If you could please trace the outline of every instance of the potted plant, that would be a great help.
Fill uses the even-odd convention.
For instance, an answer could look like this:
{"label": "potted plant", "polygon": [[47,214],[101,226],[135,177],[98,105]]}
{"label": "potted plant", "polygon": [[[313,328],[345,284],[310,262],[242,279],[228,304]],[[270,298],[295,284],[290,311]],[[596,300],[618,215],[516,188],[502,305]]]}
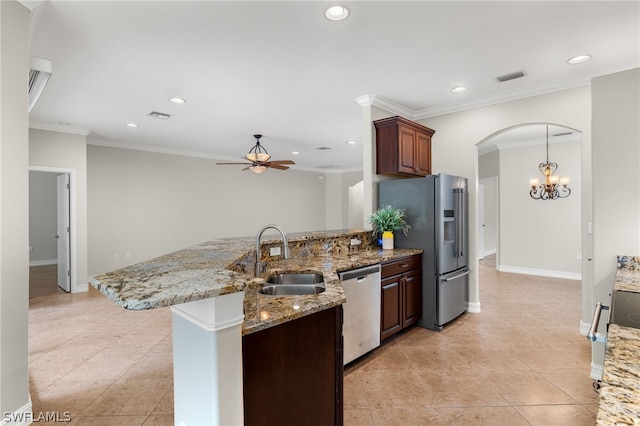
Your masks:
{"label": "potted plant", "polygon": [[383,249],[393,249],[393,232],[401,230],[406,236],[410,227],[407,223],[404,209],[395,208],[392,206],[388,205],[380,208],[370,215],[369,220],[373,228],[373,235],[375,236],[382,235],[382,243]]}

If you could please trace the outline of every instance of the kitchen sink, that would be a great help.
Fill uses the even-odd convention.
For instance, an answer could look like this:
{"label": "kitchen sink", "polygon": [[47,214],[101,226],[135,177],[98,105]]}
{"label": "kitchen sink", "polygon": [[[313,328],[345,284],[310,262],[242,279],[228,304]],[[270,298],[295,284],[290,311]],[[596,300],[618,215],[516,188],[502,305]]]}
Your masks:
{"label": "kitchen sink", "polygon": [[270,295],[307,295],[318,294],[325,291],[323,275],[320,273],[282,273],[273,275],[266,280],[266,285],[259,291],[263,294]]}

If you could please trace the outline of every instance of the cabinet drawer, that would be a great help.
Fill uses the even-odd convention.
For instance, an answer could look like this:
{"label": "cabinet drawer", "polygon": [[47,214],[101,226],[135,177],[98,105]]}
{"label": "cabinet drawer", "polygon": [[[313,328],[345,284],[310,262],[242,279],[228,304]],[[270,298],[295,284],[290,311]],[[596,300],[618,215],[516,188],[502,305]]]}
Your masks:
{"label": "cabinet drawer", "polygon": [[382,263],[381,274],[382,278],[402,273],[409,270],[421,268],[421,255],[416,255],[407,257],[388,262]]}

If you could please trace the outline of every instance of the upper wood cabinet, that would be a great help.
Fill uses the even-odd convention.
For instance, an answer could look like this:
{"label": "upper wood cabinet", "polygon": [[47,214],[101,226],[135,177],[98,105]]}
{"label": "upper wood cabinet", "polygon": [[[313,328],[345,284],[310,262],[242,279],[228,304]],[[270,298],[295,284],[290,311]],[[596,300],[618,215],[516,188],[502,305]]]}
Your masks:
{"label": "upper wood cabinet", "polygon": [[431,174],[431,137],[436,131],[399,116],[373,121],[376,131],[376,160],[377,174],[398,175],[426,176]]}

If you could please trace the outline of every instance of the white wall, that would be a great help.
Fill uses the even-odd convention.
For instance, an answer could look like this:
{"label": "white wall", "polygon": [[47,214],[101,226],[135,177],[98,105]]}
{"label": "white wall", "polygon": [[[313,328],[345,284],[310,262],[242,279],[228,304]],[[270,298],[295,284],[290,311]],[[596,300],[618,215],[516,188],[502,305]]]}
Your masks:
{"label": "white wall", "polygon": [[546,160],[545,144],[500,150],[500,177],[499,194],[500,204],[499,241],[500,253],[497,270],[504,271],[579,280],[581,276],[581,262],[577,255],[581,250],[580,219],[581,194],[580,163],[580,141],[549,144],[549,159],[559,165],[557,175],[570,177],[571,196],[556,200],[535,200],[530,197],[529,179],[534,177],[543,180],[537,165]]}
{"label": "white wall", "polygon": [[[350,171],[352,172],[332,173],[326,173],[325,177],[326,185],[326,204],[325,208],[326,224],[326,229],[344,229],[349,228],[350,219],[349,218],[349,187],[362,180],[362,171]],[[359,228],[363,227],[360,224]]]}
{"label": "white wall", "polygon": [[[640,78],[640,68],[624,72],[596,78],[592,80],[593,138],[593,255],[594,296],[589,305],[592,309],[597,301],[609,302],[616,271],[616,255],[640,255],[640,159]],[[601,371],[604,354],[604,346],[594,344],[592,358],[592,377],[597,378]]]}
{"label": "white wall", "polygon": [[[435,130],[432,146],[433,173],[443,172],[464,176],[469,179],[470,197],[470,259],[477,259],[477,206],[476,189],[478,172],[477,149],[476,145],[494,134],[515,126],[526,123],[550,123],[565,126],[582,132],[582,150],[590,150],[591,132],[590,88],[586,86],[465,111],[418,120],[422,124]],[[470,309],[480,308],[480,290],[478,286],[477,261],[471,264]],[[589,208],[583,204],[581,211]],[[583,317],[591,315],[585,313],[583,307]],[[586,293],[590,294],[590,286]],[[585,278],[583,270],[583,283]]]}
{"label": "white wall", "polygon": [[29,12],[23,6],[14,1],[0,1],[0,119],[0,335],[0,411],[3,419],[14,413],[26,414],[32,411],[29,396],[28,363],[28,218],[28,122],[26,89],[28,84],[28,44]]}
{"label": "white wall", "polygon": [[49,261],[57,264],[57,240],[54,238],[57,233],[57,174],[48,172],[39,172],[31,171],[29,174],[29,245],[31,249],[29,259],[31,265],[44,264]]}
{"label": "white wall", "polygon": [[[90,145],[87,149],[88,174],[89,258],[89,271],[91,275],[105,272],[216,238],[247,236],[253,237],[261,226],[270,223],[278,224],[288,233],[325,229],[325,179],[318,179],[321,174],[290,169],[286,171],[270,170],[260,175],[241,170],[240,166],[217,166],[217,160]],[[125,256],[131,252],[131,259]]]}
{"label": "white wall", "polygon": [[[71,240],[72,292],[81,291],[86,291],[88,285],[87,272],[88,256],[87,249],[88,245],[87,226],[87,166],[86,137],[82,135],[41,130],[29,129],[29,165],[33,167],[47,168],[68,170],[74,174],[76,180],[72,184],[71,191],[75,201],[75,213],[72,205],[71,218],[75,223],[75,236],[72,227]],[[73,279],[74,263],[76,266],[76,280]]]}

